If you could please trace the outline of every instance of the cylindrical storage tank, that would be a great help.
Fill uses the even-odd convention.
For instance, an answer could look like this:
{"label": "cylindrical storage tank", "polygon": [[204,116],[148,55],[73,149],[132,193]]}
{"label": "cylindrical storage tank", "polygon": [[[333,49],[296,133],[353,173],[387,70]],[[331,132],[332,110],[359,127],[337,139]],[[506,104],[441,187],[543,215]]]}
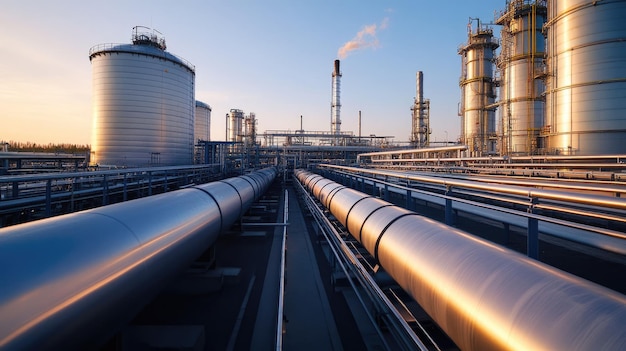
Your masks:
{"label": "cylindrical storage tank", "polygon": [[134,27],[132,44],[102,44],[91,48],[89,56],[92,65],[93,93],[92,163],[127,166],[156,165],[181,165],[192,164],[194,143],[195,67],[188,62],[165,51],[165,41],[153,33],[143,33],[139,27]]}
{"label": "cylindrical storage tank", "polygon": [[546,129],[548,152],[566,155],[595,155],[625,153],[626,149],[624,142],[626,138],[626,59],[626,1],[553,0],[548,2],[548,21],[545,28],[547,34],[546,77]]}
{"label": "cylindrical storage tank", "polygon": [[542,28],[546,20],[547,10],[545,0],[518,0],[509,2],[506,9],[495,23],[502,25],[501,38],[501,49],[497,64],[501,77],[500,92],[500,104],[499,111],[501,119],[501,136],[500,153],[506,155],[530,155],[540,153],[541,144],[539,140],[541,130],[544,124],[544,98],[545,84],[541,77],[543,70],[543,61],[545,50],[545,38],[542,32]]}
{"label": "cylindrical storage tank", "polygon": [[243,129],[242,129],[244,114],[242,110],[236,109],[231,109],[228,115],[228,141],[235,142],[242,142],[243,134]]}
{"label": "cylindrical storage tank", "polygon": [[244,118],[244,125],[243,130],[244,138],[244,142],[247,148],[248,147],[256,144],[256,138],[257,134],[256,127],[256,117],[254,112],[250,112],[249,115]]}
{"label": "cylindrical storage tank", "polygon": [[493,105],[495,101],[495,96],[493,74],[493,61],[498,42],[493,36],[493,31],[479,24],[476,29],[470,29],[468,36],[468,43],[459,49],[459,53],[462,57],[462,75],[460,81],[462,96],[460,113],[462,118],[461,135],[461,142],[467,146],[471,156],[479,156],[495,153],[496,136],[495,109]]}
{"label": "cylindrical storage tank", "polygon": [[194,143],[200,140],[205,141],[210,141],[210,129],[211,113],[212,109],[209,105],[205,103],[200,101],[196,101],[195,106],[194,131]]}

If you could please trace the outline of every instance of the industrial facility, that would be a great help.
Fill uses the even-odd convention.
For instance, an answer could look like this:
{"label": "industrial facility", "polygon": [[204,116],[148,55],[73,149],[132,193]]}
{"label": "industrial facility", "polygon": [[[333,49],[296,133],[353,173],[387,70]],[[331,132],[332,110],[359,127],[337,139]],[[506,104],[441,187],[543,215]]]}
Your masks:
{"label": "industrial facility", "polygon": [[415,70],[415,97],[406,118],[412,125],[406,142],[396,142],[393,136],[362,135],[360,110],[357,132],[341,129],[341,80],[352,78],[336,59],[323,79],[330,79],[330,125],[328,130],[304,130],[302,116],[297,130],[258,130],[259,120],[270,117],[227,105],[222,141],[210,137],[217,105],[195,100],[195,65],[166,51],[164,36],[152,28],[133,27],[131,44],[100,44],[88,51],[93,73],[93,129],[91,155],[21,155],[2,149],[0,162],[0,282],[0,349],[182,350],[626,350],[626,143],[626,25],[626,1],[505,0],[492,20],[469,17],[466,41],[449,54],[460,59],[460,140],[431,141],[437,118],[428,98],[428,79],[436,73]]}
{"label": "industrial facility", "polygon": [[[502,156],[555,155],[586,156],[624,153],[624,148],[621,142],[626,127],[623,92],[626,75],[624,68],[624,29],[620,27],[618,17],[624,14],[624,4],[618,1],[597,2],[579,1],[572,2],[548,1],[510,0],[498,14],[494,23],[486,24],[477,19],[470,19],[467,43],[458,50],[462,60],[461,86],[462,96],[460,113],[462,129],[461,144],[468,145],[468,156],[498,155]],[[494,30],[499,26],[501,35],[499,39],[494,36]],[[496,110],[499,116],[499,124],[495,120]],[[499,46],[499,54],[494,53]]]}

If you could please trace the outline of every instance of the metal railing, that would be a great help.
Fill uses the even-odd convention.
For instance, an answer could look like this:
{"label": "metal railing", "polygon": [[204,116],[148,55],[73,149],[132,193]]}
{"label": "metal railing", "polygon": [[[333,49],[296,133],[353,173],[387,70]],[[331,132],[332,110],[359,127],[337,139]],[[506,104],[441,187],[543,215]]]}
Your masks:
{"label": "metal railing", "polygon": [[[94,55],[100,52],[105,52],[112,51],[134,53],[141,53],[141,45],[128,44],[120,43],[102,43],[94,46],[90,48],[89,53],[90,60],[93,54]],[[195,72],[195,65],[185,59],[173,54],[166,51],[154,48],[149,55],[165,58],[177,63],[189,69],[193,72]]]}
{"label": "metal railing", "polygon": [[[32,219],[43,218],[74,211],[81,208],[79,202],[90,200],[88,207],[93,207],[111,204],[113,197],[119,197],[119,201],[127,201],[131,196],[136,198],[169,191],[192,184],[199,184],[214,180],[218,177],[219,164],[207,164],[203,165],[136,168],[82,172],[55,173],[17,176],[0,176],[0,217],[25,210],[33,211]],[[59,210],[53,211],[54,207],[65,207]],[[0,225],[15,224],[7,223],[3,220]],[[31,220],[26,218],[17,222]]]}
{"label": "metal railing", "polygon": [[284,307],[285,277],[286,251],[287,227],[289,216],[289,209],[288,190],[285,188],[284,197],[283,222],[283,227],[281,249],[280,275],[278,308],[277,319],[276,342],[276,351],[282,351],[283,335]]}

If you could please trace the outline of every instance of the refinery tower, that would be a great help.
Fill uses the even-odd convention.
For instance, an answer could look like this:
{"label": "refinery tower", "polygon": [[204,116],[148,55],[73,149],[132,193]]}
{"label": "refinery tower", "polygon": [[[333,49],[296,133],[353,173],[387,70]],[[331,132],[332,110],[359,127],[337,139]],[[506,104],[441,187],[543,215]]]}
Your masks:
{"label": "refinery tower", "polygon": [[332,74],[332,89],[331,106],[331,134],[337,135],[341,134],[341,126],[340,111],[341,107],[340,98],[340,81],[342,75],[340,69],[340,60],[334,60],[334,70]]}

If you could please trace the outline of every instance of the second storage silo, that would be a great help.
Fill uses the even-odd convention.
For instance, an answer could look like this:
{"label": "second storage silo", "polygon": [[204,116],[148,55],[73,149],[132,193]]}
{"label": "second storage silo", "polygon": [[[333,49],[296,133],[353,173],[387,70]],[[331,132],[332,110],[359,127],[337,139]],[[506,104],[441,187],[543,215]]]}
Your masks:
{"label": "second storage silo", "polygon": [[102,44],[91,48],[89,56],[92,65],[93,83],[93,103],[92,164],[121,166],[172,165],[193,164],[195,88],[195,67],[188,62],[167,52],[164,39],[154,31],[144,27],[133,27],[132,44]]}
{"label": "second storage silo", "polygon": [[588,155],[621,154],[626,152],[626,64],[626,1],[553,0],[548,2],[548,20],[544,28],[547,34],[546,77],[546,124],[544,129],[549,153],[567,155]]}
{"label": "second storage silo", "polygon": [[196,101],[195,113],[194,130],[194,141],[196,142],[201,140],[204,141],[210,141],[210,129],[211,113],[212,109],[209,105],[205,103],[200,101]]}

